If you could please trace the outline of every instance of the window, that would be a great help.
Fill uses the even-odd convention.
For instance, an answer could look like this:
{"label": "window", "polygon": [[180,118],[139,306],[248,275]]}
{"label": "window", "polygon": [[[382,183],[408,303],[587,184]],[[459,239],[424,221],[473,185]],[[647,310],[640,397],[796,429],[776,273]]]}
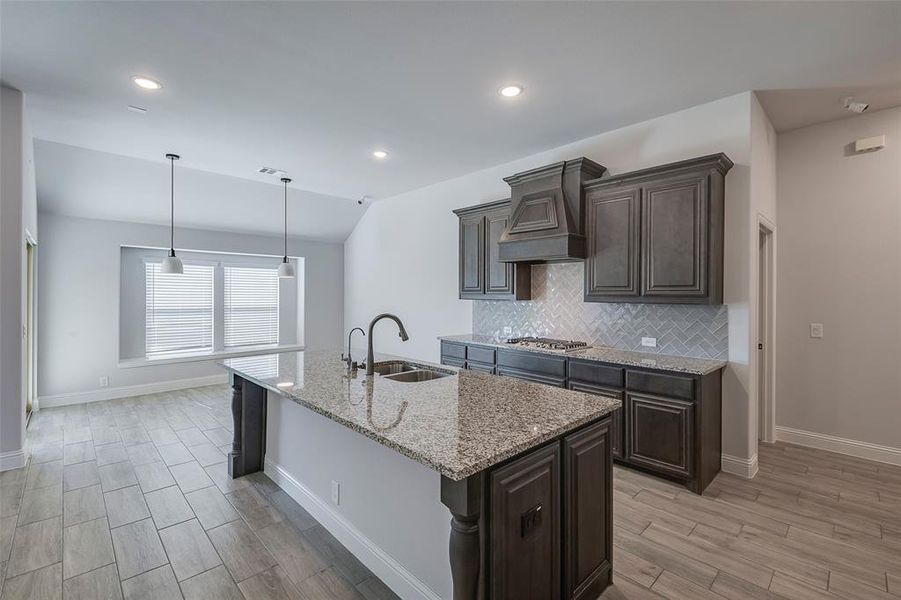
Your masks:
{"label": "window", "polygon": [[161,263],[166,254],[165,250],[132,246],[121,246],[119,304],[119,365],[125,367],[198,361],[283,351],[303,346],[304,308],[304,258],[293,258],[297,276],[293,278],[278,278],[278,268],[281,258],[273,256],[205,251],[178,251],[186,270],[180,275],[161,274]]}
{"label": "window", "polygon": [[213,347],[214,296],[214,266],[185,264],[183,274],[164,274],[160,272],[161,263],[157,262],[145,262],[145,350],[147,356],[156,356],[174,353],[212,351]]}
{"label": "window", "polygon": [[277,269],[248,267],[224,266],[224,348],[231,349],[244,346],[274,345],[279,343],[279,279]]}

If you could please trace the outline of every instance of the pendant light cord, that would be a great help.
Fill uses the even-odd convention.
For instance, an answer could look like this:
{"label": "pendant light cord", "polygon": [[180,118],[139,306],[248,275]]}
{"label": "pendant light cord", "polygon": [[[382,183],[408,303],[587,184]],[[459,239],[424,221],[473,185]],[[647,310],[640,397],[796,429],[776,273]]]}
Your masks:
{"label": "pendant light cord", "polygon": [[170,155],[170,229],[170,247],[171,255],[174,255],[174,157]]}
{"label": "pendant light cord", "polygon": [[287,260],[287,184],[288,182],[286,178],[284,181],[284,257],[285,263]]}

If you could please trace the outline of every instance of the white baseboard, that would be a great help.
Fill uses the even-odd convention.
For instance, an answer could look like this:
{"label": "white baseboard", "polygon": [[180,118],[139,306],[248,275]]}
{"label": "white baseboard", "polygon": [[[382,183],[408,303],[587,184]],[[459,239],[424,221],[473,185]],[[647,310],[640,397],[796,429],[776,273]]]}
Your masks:
{"label": "white baseboard", "polygon": [[901,448],[892,447],[838,437],[826,434],[795,429],[781,426],[776,426],[776,439],[783,442],[820,449],[865,459],[895,465],[901,465]]}
{"label": "white baseboard", "polygon": [[758,456],[756,452],[750,459],[746,459],[734,456],[722,454],[721,459],[721,471],[749,479],[753,478],[758,473]]}
{"label": "white baseboard", "polygon": [[279,465],[267,459],[265,463],[265,473],[282,489],[308,512],[346,547],[368,568],[399,596],[405,600],[441,600],[440,596],[433,591],[429,587],[394,558],[361,532],[348,520],[291,475]]}
{"label": "white baseboard", "polygon": [[137,396],[218,384],[227,383],[228,379],[227,373],[218,375],[127,386],[108,388],[63,394],[40,396],[38,400],[39,405],[42,409],[63,406]]}
{"label": "white baseboard", "polygon": [[0,453],[0,471],[4,471],[24,467],[28,456],[24,448],[19,450]]}

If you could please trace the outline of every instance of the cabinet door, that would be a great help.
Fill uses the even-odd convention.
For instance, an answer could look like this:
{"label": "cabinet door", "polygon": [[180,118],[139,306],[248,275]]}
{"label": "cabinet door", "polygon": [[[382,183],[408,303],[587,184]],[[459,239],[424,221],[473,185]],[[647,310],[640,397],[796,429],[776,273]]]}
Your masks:
{"label": "cabinet door", "polygon": [[560,521],[560,444],[554,443],[491,472],[491,552],[490,585],[492,598],[526,600],[552,600],[560,598],[560,546],[561,542]]}
{"label": "cabinet door", "polygon": [[585,299],[589,301],[593,298],[638,296],[640,292],[640,226],[639,221],[641,190],[636,186],[623,188],[601,189],[588,193],[586,199],[587,213],[586,217],[588,252],[585,264]]}
{"label": "cabinet door", "polygon": [[484,289],[484,264],[485,236],[484,232],[485,222],[483,215],[468,215],[460,218],[460,239],[459,243],[460,259],[460,266],[459,281],[461,298],[482,296]]}
{"label": "cabinet door", "polygon": [[509,295],[514,293],[514,263],[504,263],[499,260],[499,248],[498,243],[509,222],[510,212],[508,208],[486,212],[485,221],[486,239],[485,288],[486,295]]}
{"label": "cabinet door", "polygon": [[[611,413],[610,434],[610,444],[613,457],[620,460],[624,458],[624,447],[623,443],[624,425],[624,409],[620,408]],[[569,380],[568,385],[569,389],[583,392],[614,397],[618,399],[622,402],[624,397],[623,391],[585,383],[579,381]]]}
{"label": "cabinet door", "polygon": [[604,420],[567,436],[563,442],[563,483],[564,529],[563,566],[564,594],[568,600],[596,600],[608,584],[610,576],[612,547],[612,470],[609,420]]}
{"label": "cabinet door", "polygon": [[691,478],[694,473],[694,402],[636,393],[626,391],[626,461],[664,474],[682,478]]}
{"label": "cabinet door", "polygon": [[702,299],[708,295],[708,279],[707,264],[709,252],[708,245],[708,179],[706,175],[666,179],[643,186],[641,211],[642,229],[642,291],[643,296],[693,298]]}

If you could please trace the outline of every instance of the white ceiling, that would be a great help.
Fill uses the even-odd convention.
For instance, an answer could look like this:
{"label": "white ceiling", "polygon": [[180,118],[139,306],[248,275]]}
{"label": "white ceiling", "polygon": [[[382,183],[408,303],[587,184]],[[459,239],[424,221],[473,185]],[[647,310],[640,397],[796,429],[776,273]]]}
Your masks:
{"label": "white ceiling", "polygon": [[[42,211],[78,217],[169,225],[170,165],[45,141],[37,140],[35,144],[35,164],[41,169],[37,179],[39,206]],[[179,160],[175,165],[175,217],[177,227],[283,235],[284,184],[265,183],[187,168]],[[354,201],[297,189],[292,183],[288,189],[288,228],[291,235],[315,240],[343,242],[366,209]]]}
{"label": "white ceiling", "polygon": [[[901,79],[901,2],[490,2],[22,2],[2,1],[2,79],[27,94],[35,135],[41,139],[164,163],[165,152],[181,153],[182,166],[263,181],[254,171],[262,164],[288,170],[299,188],[352,199],[367,194],[381,198],[511,160],[618,127],[750,89],[885,85]],[[137,73],[158,78],[166,86],[159,92],[140,91],[128,79]],[[510,102],[495,94],[499,84],[512,81],[525,84],[525,95]],[[391,159],[378,163],[369,155],[376,146],[390,150]],[[126,111],[128,103],[149,108],[143,116]]]}
{"label": "white ceiling", "polygon": [[[843,100],[848,97],[869,104],[868,113],[901,105],[901,84],[863,87],[845,87],[810,89],[768,90],[756,92],[776,131],[787,131],[822,122],[855,116],[843,107]],[[901,27],[898,34],[901,38]]]}

